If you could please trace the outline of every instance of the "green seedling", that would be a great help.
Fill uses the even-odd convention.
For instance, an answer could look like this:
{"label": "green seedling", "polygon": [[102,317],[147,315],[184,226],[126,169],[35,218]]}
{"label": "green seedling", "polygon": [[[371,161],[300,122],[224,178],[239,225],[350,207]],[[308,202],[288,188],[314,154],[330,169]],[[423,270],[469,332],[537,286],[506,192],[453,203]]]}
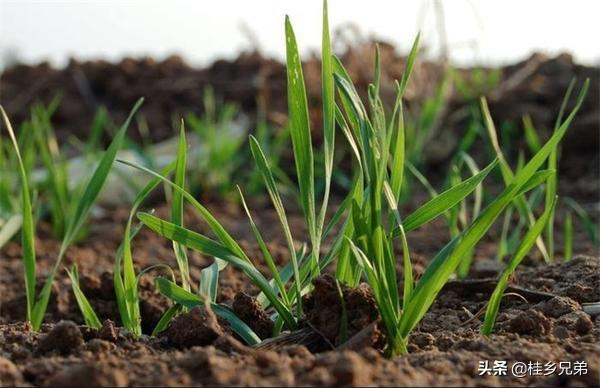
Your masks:
{"label": "green seedling", "polygon": [[516,198],[521,195],[523,190],[530,189],[528,183],[551,153],[558,145],[580,107],[589,85],[589,81],[585,81],[574,109],[546,143],[514,177],[501,194],[484,209],[467,230],[460,236],[454,239],[433,259],[415,288],[400,320],[399,335],[404,338],[411,332],[434,301],[436,296],[460,262],[462,255],[472,249],[490,227],[503,210]]}
{"label": "green seedling", "polygon": [[[273,276],[272,281],[267,280],[256,268],[247,255],[233,238],[212,215],[212,214],[179,184],[140,166],[134,166],[159,177],[188,201],[217,236],[217,241],[192,231],[174,222],[169,222],[141,212],[138,217],[149,228],[183,246],[196,250],[241,269],[261,291],[260,300],[275,311],[276,326],[295,329],[302,314],[302,297],[315,276],[319,274],[324,264],[332,261],[341,243],[334,244],[322,263],[320,257],[322,240],[340,218],[342,213],[333,216],[329,224],[325,225],[325,217],[328,205],[331,175],[333,168],[334,136],[334,114],[332,61],[329,40],[329,31],[325,3],[323,22],[323,72],[324,120],[325,142],[324,146],[325,164],[325,185],[323,199],[319,212],[315,204],[314,162],[308,118],[306,94],[300,59],[292,27],[287,17],[285,22],[288,65],[288,101],[290,108],[290,132],[294,153],[300,199],[309,234],[311,249],[310,254],[298,254],[272,169],[257,139],[251,136],[250,143],[251,152],[278,215],[290,254],[290,266],[278,271],[274,264],[272,256],[252,218],[243,196],[241,198],[248,215],[255,236]],[[189,306],[190,302],[183,303],[180,290],[166,280],[161,280],[162,291],[168,291],[168,296],[184,306]],[[196,304],[208,300],[207,295],[197,295]],[[284,284],[292,278],[294,282],[287,289]],[[213,288],[201,285],[200,290]]]}
{"label": "green seedling", "polygon": [[[12,142],[4,142],[0,135],[0,248],[9,241],[20,231],[23,221],[23,217],[20,202],[20,194],[19,190],[15,190],[14,179],[15,175],[20,169],[20,165],[19,160],[16,156]],[[30,123],[27,122],[22,125],[17,142],[21,151],[22,161],[25,171],[26,176],[29,176],[35,163],[35,146],[33,133],[33,129]],[[34,205],[37,203],[37,193],[34,189],[32,201]],[[38,206],[34,206],[35,215],[34,220],[38,218]]]}
{"label": "green seedling", "polygon": [[[550,219],[546,226],[545,232],[546,244],[548,248],[548,254],[550,261],[554,261],[554,210],[551,210]],[[546,198],[545,196],[546,207],[551,207],[551,206],[557,193],[557,187],[558,179],[557,174],[553,174],[548,180],[546,190]],[[567,91],[561,105],[554,127],[554,132],[556,132],[560,126],[570,97],[575,84],[575,79],[572,79],[568,87]],[[557,147],[550,155],[548,159],[548,169],[558,171],[558,161],[559,147]]]}
{"label": "green seedling", "polygon": [[482,328],[482,333],[488,337],[491,333],[499,310],[500,304],[509,281],[510,277],[531,249],[535,243],[536,238],[541,234],[546,224],[549,220],[556,204],[556,197],[551,205],[534,224],[525,235],[522,240],[514,255],[501,275],[489,301],[487,307],[484,322]]}
{"label": "green seedling", "polygon": [[234,121],[238,109],[233,104],[219,104],[212,89],[208,86],[204,91],[204,115],[200,117],[192,113],[186,115],[185,122],[197,136],[200,142],[201,151],[198,156],[198,165],[195,169],[190,181],[193,191],[210,192],[220,196],[233,194],[235,190],[233,178],[245,161],[241,150],[245,137],[245,132],[240,130]]}
{"label": "green seedling", "polygon": [[[501,149],[498,140],[497,132],[494,124],[485,98],[481,98],[481,109],[486,125],[491,143],[500,162],[500,170],[505,186],[508,186],[513,179],[515,174],[507,162]],[[521,218],[531,227],[535,222],[535,216],[527,204],[527,202],[524,196],[519,196],[514,200],[514,204]],[[538,236],[536,243],[538,249],[546,261],[549,262],[550,258],[545,244],[541,236]]]}
{"label": "green seedling", "polygon": [[72,192],[69,186],[68,178],[69,174],[65,158],[61,154],[57,139],[51,124],[51,117],[57,103],[55,98],[48,108],[45,108],[41,105],[37,105],[32,108],[32,123],[34,131],[37,148],[44,167],[47,172],[47,176],[43,191],[48,193],[47,203],[51,218],[51,222],[55,236],[64,239],[68,222],[69,213],[71,209]]}
{"label": "green seedling", "polygon": [[[358,166],[364,169],[365,183],[365,201],[353,205],[352,210],[356,233],[348,239],[358,263],[365,272],[372,289],[388,335],[388,354],[393,355],[406,352],[406,339],[435,300],[437,294],[455,271],[465,256],[469,254],[507,206],[548,179],[549,171],[537,171],[558,145],[580,105],[587,89],[587,82],[579,97],[575,108],[546,144],[515,174],[510,170],[501,153],[497,151],[501,169],[506,179],[506,188],[463,230],[448,243],[433,260],[414,289],[405,238],[411,218],[401,219],[396,205],[398,190],[388,183],[388,175],[392,183],[397,169],[387,170],[388,158],[392,159],[391,165],[402,164],[392,162],[395,157],[405,154],[397,149],[390,151],[388,138],[392,138],[394,134],[385,133],[387,128],[377,96],[378,82],[376,69],[375,84],[371,85],[369,97],[372,115],[369,119],[351,84],[342,76],[336,74],[342,102],[348,118],[347,122],[353,123],[352,137],[348,136],[352,148],[357,149]],[[385,194],[389,210],[395,217],[398,233],[388,233],[401,237],[404,261],[404,295],[401,308],[395,280],[395,257],[392,243],[387,239],[386,226],[382,221],[384,209],[381,192]],[[457,196],[456,201],[446,198],[442,200],[443,194],[429,201],[439,205],[422,212],[425,223],[429,218],[428,213],[436,216],[444,213],[463,200],[466,196]],[[483,104],[488,128],[492,128],[487,106]],[[531,214],[530,210],[523,198],[524,207]],[[484,170],[493,168],[494,162]],[[457,190],[457,185],[447,191]]]}
{"label": "green seedling", "polygon": [[14,148],[18,161],[21,192],[23,224],[21,230],[23,259],[26,289],[27,309],[27,320],[31,323],[34,330],[38,330],[42,324],[50,296],[53,282],[65,254],[79,232],[85,221],[93,204],[101,189],[109,173],[117,153],[121,146],[128,124],[135,113],[139,108],[144,100],[140,99],[106,151],[81,194],[74,203],[74,211],[70,215],[57,258],[49,274],[37,299],[35,294],[36,284],[36,257],[34,243],[35,230],[28,176],[25,167],[15,135],[6,113],[2,110],[2,115]]}

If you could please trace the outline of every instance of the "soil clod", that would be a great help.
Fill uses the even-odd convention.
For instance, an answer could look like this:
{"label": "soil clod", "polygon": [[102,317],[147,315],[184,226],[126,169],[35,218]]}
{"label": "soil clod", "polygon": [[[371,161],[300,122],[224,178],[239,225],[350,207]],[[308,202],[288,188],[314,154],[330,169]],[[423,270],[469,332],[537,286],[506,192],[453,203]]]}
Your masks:
{"label": "soil clod", "polygon": [[118,339],[118,330],[115,326],[114,322],[110,320],[105,320],[102,326],[98,331],[98,335],[97,335],[99,339],[111,342],[116,342]]}
{"label": "soil clod", "polygon": [[[341,295],[335,280],[331,275],[325,275],[315,280],[313,293],[305,299],[306,321],[332,344],[341,344],[355,335],[370,324],[378,319],[378,313],[373,296],[370,289],[366,284],[362,284],[355,288],[351,288],[340,284]],[[342,316],[344,309],[347,317],[347,329],[346,338],[340,338],[340,330],[342,323]],[[381,338],[374,338],[372,345],[379,345]]]}
{"label": "soil clod", "polygon": [[41,338],[37,348],[38,352],[42,353],[46,353],[54,351],[60,354],[65,355],[70,354],[79,348],[84,343],[82,334],[76,324],[70,321],[61,321],[52,328],[46,335]]}
{"label": "soil clod", "polygon": [[218,338],[224,334],[223,329],[218,322],[214,313],[205,308],[197,307],[190,311],[179,315],[175,317],[163,334],[171,345],[181,348],[186,348],[194,346],[205,346],[214,343]]}
{"label": "soil clod", "polygon": [[540,336],[546,335],[550,333],[553,325],[551,320],[549,320],[542,312],[530,309],[521,312],[508,322],[508,331],[520,334],[526,334]]}
{"label": "soil clod", "polygon": [[265,311],[261,308],[256,299],[243,292],[238,292],[234,298],[232,307],[235,314],[243,321],[250,326],[250,327],[261,339],[268,338],[272,335],[274,323],[273,322]]}
{"label": "soil clod", "polygon": [[543,312],[545,316],[556,318],[566,314],[581,310],[581,305],[572,299],[568,297],[557,296],[547,301],[542,302],[537,305],[536,308]]}

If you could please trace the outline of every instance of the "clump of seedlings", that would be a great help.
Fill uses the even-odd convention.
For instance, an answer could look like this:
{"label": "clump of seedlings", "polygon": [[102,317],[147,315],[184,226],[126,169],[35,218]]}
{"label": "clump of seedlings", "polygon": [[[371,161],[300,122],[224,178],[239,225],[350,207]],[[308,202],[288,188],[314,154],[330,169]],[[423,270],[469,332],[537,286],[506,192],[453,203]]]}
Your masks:
{"label": "clump of seedlings", "polygon": [[[140,100],[135,106],[127,119],[105,152],[86,185],[74,198],[70,198],[72,208],[69,208],[67,223],[64,230],[62,242],[58,255],[49,275],[46,279],[40,293],[36,297],[36,257],[34,241],[35,237],[35,227],[29,182],[25,167],[13,129],[4,110],[0,107],[4,122],[14,147],[15,153],[18,163],[18,172],[21,185],[21,201],[22,217],[21,238],[27,305],[27,319],[35,330],[39,329],[43,321],[52,289],[52,285],[57,272],[61,267],[61,263],[65,254],[77,236],[89,214],[91,208],[104,184],[123,141],[128,126],[133,116],[144,100]],[[78,277],[77,270],[73,269],[70,274],[72,279],[77,282]],[[98,324],[98,319],[89,319],[85,322],[93,326]],[[84,304],[85,309],[90,307]],[[75,294],[80,296],[80,291]]]}

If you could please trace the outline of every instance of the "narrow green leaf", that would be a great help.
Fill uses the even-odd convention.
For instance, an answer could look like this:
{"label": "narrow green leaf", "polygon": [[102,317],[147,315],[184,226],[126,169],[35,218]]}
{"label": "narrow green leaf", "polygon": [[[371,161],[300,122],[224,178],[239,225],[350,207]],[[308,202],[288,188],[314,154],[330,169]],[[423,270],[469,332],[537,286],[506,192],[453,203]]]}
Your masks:
{"label": "narrow green leaf", "polygon": [[176,303],[164,312],[159,321],[156,325],[152,332],[152,336],[156,336],[162,332],[166,329],[173,318],[181,311],[183,306],[180,304]]}
{"label": "narrow green leaf", "polygon": [[[175,179],[175,184],[185,190],[185,173],[187,157],[187,145],[185,131],[184,121],[181,119],[178,147],[176,162]],[[190,290],[190,280],[188,258],[184,247],[173,241],[173,247],[181,278],[181,283],[183,288],[188,291]],[[172,200],[171,214],[173,223],[179,226],[183,226],[184,204],[184,197],[181,191],[174,190]]]}
{"label": "narrow green leaf", "polygon": [[537,187],[542,184],[548,180],[550,176],[556,174],[556,170],[540,170],[534,174],[524,186],[520,190],[519,194],[523,194]]}
{"label": "narrow green leaf", "polygon": [[398,202],[402,189],[404,175],[405,157],[405,133],[404,122],[403,105],[400,98],[398,108],[398,124],[395,143],[392,155],[391,177],[391,181],[390,183],[392,191],[394,195],[395,202]]}
{"label": "narrow green leaf", "polygon": [[323,150],[325,165],[325,189],[318,222],[318,238],[322,234],[329,198],[333,165],[335,138],[335,97],[332,60],[331,43],[329,30],[328,11],[328,7],[327,0],[323,0],[323,7],[322,48],[322,65],[321,69],[322,85],[323,115],[323,127],[324,139]]}
{"label": "narrow green leaf", "polygon": [[419,47],[420,37],[420,31],[416,37],[414,41],[409,54],[406,61],[406,65],[404,70],[400,84],[399,92],[400,96],[404,95],[408,82],[412,73],[413,67],[416,60],[417,55]]}
{"label": "narrow green leaf", "polygon": [[[554,212],[553,210],[550,216],[550,220],[546,225],[545,235],[547,248],[550,261],[554,261]],[[546,185],[546,195],[545,197],[546,207],[550,207],[552,202],[556,196],[558,180],[557,174],[553,174],[548,179]],[[554,131],[558,130],[560,126],[567,104],[572,92],[575,83],[575,79],[572,79],[569,85],[566,93],[561,104],[561,107],[554,127]],[[550,155],[548,159],[548,169],[558,171],[558,159],[559,147],[556,147]]]}
{"label": "narrow green leaf", "polygon": [[[466,197],[475,190],[478,185],[482,182],[489,173],[497,164],[499,160],[495,160],[477,174],[472,176],[461,183],[436,196],[404,219],[404,228],[406,232],[416,229],[422,225],[434,219],[462,201]],[[394,238],[399,235],[399,231],[396,229],[393,234]]]}
{"label": "narrow green leaf", "polygon": [[284,302],[288,307],[289,305],[286,289],[274,260],[260,232],[253,219],[249,209],[248,208],[245,199],[241,190],[238,185],[238,191],[245,211],[251,226],[252,231],[262,253],[265,261],[278,288],[280,294],[284,300]]}
{"label": "narrow green leaf", "polygon": [[403,299],[404,309],[409,300],[414,287],[412,263],[411,264],[410,253],[406,236],[403,225],[397,205],[395,194],[389,184],[385,181],[384,188],[384,192],[388,202],[388,204],[395,218],[398,230],[402,241],[403,261],[404,266],[403,269]]}
{"label": "narrow green leaf", "polygon": [[80,288],[79,281],[79,276],[78,269],[77,265],[72,265],[71,270],[67,270],[67,273],[71,281],[72,287],[73,292],[79,308],[82,315],[87,326],[96,329],[100,329],[102,325],[94,310],[89,301],[83,292]]}
{"label": "narrow green leaf", "polygon": [[523,118],[523,126],[525,133],[525,138],[528,145],[531,151],[535,153],[541,148],[541,142],[534,126],[530,115],[525,115]]}
{"label": "narrow green leaf", "polygon": [[313,242],[316,237],[315,203],[314,182],[314,166],[308,106],[302,67],[295,36],[289,17],[286,16],[285,22],[286,40],[287,75],[289,123],[296,169],[300,193],[300,197],[303,210]]}
{"label": "narrow green leaf", "polygon": [[[492,146],[500,162],[500,168],[503,180],[507,187],[514,177],[514,173],[505,158],[498,141],[497,132],[486,101],[483,97],[480,99],[481,109]],[[522,195],[517,195],[515,199],[515,205],[521,217],[528,222],[530,227],[536,222],[535,217],[532,212],[528,207],[525,200]],[[546,245],[540,235],[536,242],[538,249],[546,261],[550,261],[550,259]]]}
{"label": "narrow green leaf", "polygon": [[573,251],[573,236],[572,215],[570,211],[566,213],[564,224],[564,241],[563,246],[564,244],[564,261],[570,261],[572,257]]}
{"label": "narrow green leaf", "polygon": [[[221,269],[220,259],[215,258],[215,261],[210,265],[202,270],[200,274],[198,293],[202,296],[208,300],[212,302],[216,302],[218,291],[218,285],[219,273]],[[222,266],[222,267],[226,266],[226,263]]]}
{"label": "narrow green leaf", "polygon": [[27,304],[27,320],[33,323],[34,330],[39,329],[39,326],[34,324],[33,319],[33,313],[36,283],[36,258],[34,240],[34,224],[32,207],[27,174],[15,135],[14,131],[4,109],[0,105],[0,110],[2,114],[4,123],[6,127],[13,145],[15,153],[17,157],[21,187],[21,198],[22,202],[21,207],[22,220],[21,233],[21,241]]}
{"label": "narrow green leaf", "polygon": [[[257,167],[263,177],[264,182],[270,197],[279,219],[284,235],[287,244],[294,273],[296,297],[300,296],[301,291],[301,287],[299,267],[296,258],[294,244],[286,213],[268,162],[257,140],[252,136],[250,136],[250,143],[251,151]],[[296,304],[297,310],[297,315],[302,317],[302,307],[301,298],[297,298],[300,302]]]}
{"label": "narrow green leaf", "polygon": [[555,199],[549,208],[547,208],[543,214],[529,230],[523,238],[513,257],[500,277],[497,285],[488,303],[482,331],[483,335],[490,336],[498,313],[501,301],[505,290],[508,285],[508,279],[529,252],[535,243],[536,239],[542,232],[556,204],[556,196]]}
{"label": "narrow green leaf", "polygon": [[118,151],[121,147],[127,129],[133,117],[143,103],[143,97],[135,104],[128,117],[102,157],[99,164],[93,173],[89,181],[85,186],[85,190],[82,195],[77,201],[77,206],[75,212],[71,215],[71,219],[67,227],[65,238],[61,246],[61,251],[64,251],[71,243],[77,234],[91,208],[102,188],[110,171]]}

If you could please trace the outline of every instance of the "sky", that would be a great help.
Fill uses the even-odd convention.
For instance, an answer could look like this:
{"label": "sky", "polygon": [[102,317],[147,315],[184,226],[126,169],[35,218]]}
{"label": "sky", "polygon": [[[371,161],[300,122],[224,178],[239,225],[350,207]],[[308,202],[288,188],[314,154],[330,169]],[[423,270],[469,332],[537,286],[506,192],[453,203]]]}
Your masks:
{"label": "sky", "polygon": [[[47,60],[59,66],[67,63],[69,57],[117,60],[122,57],[150,55],[160,59],[172,54],[180,54],[192,64],[205,65],[218,58],[233,58],[241,50],[257,46],[267,55],[284,58],[284,18],[287,13],[292,21],[301,51],[318,50],[320,46],[321,22],[321,0],[215,0],[211,1],[197,0],[146,1],[136,0],[60,0],[0,0],[0,58],[15,57],[27,62]],[[351,39],[375,37],[394,43],[402,51],[407,51],[417,32],[422,31],[422,40],[432,57],[439,55],[442,42],[446,42],[451,60],[458,64],[501,64],[523,59],[535,50],[552,55],[565,51],[572,52],[577,60],[587,64],[600,64],[600,21],[600,1],[596,0],[382,0],[329,0],[330,24],[334,30],[344,26],[346,33]],[[359,34],[350,34],[349,24],[358,28]],[[441,38],[440,19],[444,23],[445,38]]]}

